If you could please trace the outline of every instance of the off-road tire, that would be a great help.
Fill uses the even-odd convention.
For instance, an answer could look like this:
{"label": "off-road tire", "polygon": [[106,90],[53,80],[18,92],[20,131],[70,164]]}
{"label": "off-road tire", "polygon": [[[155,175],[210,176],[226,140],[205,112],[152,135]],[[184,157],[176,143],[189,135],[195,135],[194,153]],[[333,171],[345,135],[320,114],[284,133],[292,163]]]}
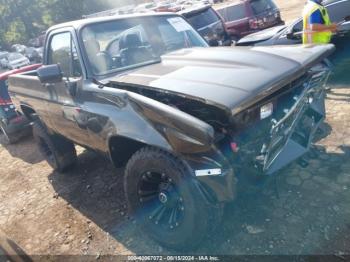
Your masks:
{"label": "off-road tire", "polygon": [[53,135],[48,133],[46,128],[39,120],[35,120],[33,124],[33,136],[38,146],[39,151],[43,156],[48,163],[54,170],[59,172],[63,172],[68,170],[76,164],[77,160],[77,156],[75,148],[73,143],[66,139],[61,136],[54,134]]}
{"label": "off-road tire", "polygon": [[[131,158],[127,164],[125,172],[124,187],[129,210],[130,213],[140,227],[148,236],[167,248],[184,251],[185,250],[192,250],[198,246],[205,238],[209,231],[213,230],[220,220],[222,216],[222,208],[208,203],[196,185],[195,177],[191,173],[190,168],[182,161],[173,155],[162,150],[151,147],[145,147],[136,152]],[[145,177],[145,173],[150,174],[149,170],[156,174],[158,172],[170,178],[173,183],[177,193],[181,196],[181,209],[182,222],[177,224],[176,228],[166,230],[152,221],[151,218],[154,213],[140,198],[140,185]],[[154,201],[159,201],[157,192],[157,196]]]}

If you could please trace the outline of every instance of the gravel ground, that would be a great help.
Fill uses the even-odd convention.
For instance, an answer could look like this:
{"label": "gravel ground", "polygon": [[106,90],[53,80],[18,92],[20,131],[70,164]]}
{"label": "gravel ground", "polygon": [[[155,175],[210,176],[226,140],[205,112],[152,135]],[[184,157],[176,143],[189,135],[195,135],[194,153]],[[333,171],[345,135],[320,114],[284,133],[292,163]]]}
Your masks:
{"label": "gravel ground", "polygon": [[[8,146],[0,146],[0,229],[16,242],[30,255],[81,254],[90,254],[97,258],[107,254],[175,254],[174,252],[164,249],[140,233],[136,228],[134,222],[127,217],[122,182],[123,169],[115,170],[108,161],[92,153],[79,148],[79,162],[77,167],[67,174],[55,173],[38,154],[33,140],[29,137],[16,145]],[[334,254],[340,257],[344,254],[350,254],[350,165],[349,161],[350,147],[350,89],[340,87],[328,93],[327,104],[327,117],[323,137],[309,156],[310,162],[308,167],[302,168],[294,164],[279,173],[277,181],[278,195],[274,184],[266,185],[262,193],[244,194],[226,208],[223,220],[215,235],[211,235],[199,250],[191,252],[191,254],[274,254]],[[281,3],[283,15],[289,17],[298,11],[287,9],[305,1],[276,1]]]}

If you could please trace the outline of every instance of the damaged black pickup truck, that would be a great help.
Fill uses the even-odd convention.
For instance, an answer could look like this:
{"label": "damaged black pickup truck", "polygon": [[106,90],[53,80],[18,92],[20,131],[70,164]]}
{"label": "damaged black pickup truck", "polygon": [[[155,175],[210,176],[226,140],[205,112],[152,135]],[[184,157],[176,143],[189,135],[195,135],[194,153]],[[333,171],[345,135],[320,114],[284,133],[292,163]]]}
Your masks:
{"label": "damaged black pickup truck", "polygon": [[149,14],[81,20],[55,26],[48,30],[45,48],[44,65],[36,71],[14,76],[9,79],[9,89],[14,102],[26,116],[33,120],[33,132],[40,150],[54,169],[64,171],[75,163],[77,157],[74,144],[108,155],[114,165],[119,167],[125,165],[125,191],[130,211],[145,231],[154,239],[170,248],[183,249],[195,246],[204,238],[208,229],[218,223],[225,203],[233,201],[240,182],[246,176],[268,177],[307,152],[316,130],[325,117],[325,82],[330,72],[326,58],[334,49],[333,45],[300,47],[209,48],[206,42],[182,17],[175,14]]}

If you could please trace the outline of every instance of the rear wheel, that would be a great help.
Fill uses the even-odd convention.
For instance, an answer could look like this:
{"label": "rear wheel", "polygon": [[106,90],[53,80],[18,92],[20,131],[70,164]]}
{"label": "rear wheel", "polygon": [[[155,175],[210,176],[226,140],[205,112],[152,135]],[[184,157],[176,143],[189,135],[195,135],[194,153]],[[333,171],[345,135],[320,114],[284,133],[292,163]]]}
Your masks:
{"label": "rear wheel", "polygon": [[18,139],[14,134],[9,134],[6,129],[6,125],[1,121],[0,122],[0,142],[5,145],[7,145],[15,143],[19,140]]}
{"label": "rear wheel", "polygon": [[146,147],[135,153],[128,163],[126,168],[125,185],[125,190],[130,212],[134,216],[141,227],[149,236],[158,242],[167,247],[180,250],[190,249],[196,247],[204,238],[209,229],[216,225],[221,215],[221,209],[216,210],[214,207],[208,204],[197,187],[188,169],[181,160],[166,152],[154,148]]}
{"label": "rear wheel", "polygon": [[77,156],[75,148],[73,143],[62,137],[58,135],[52,135],[48,133],[46,129],[40,121],[36,120],[33,124],[33,136],[38,146],[39,151],[51,167],[58,172],[62,172],[66,171],[70,168],[75,164],[77,160]]}

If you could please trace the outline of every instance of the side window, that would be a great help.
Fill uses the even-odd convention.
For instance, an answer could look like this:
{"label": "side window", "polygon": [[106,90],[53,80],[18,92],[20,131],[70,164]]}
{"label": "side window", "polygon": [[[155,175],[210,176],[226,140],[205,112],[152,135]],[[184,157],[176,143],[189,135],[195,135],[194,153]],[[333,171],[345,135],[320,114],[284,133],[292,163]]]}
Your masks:
{"label": "side window", "polygon": [[76,46],[73,41],[73,39],[71,39],[71,58],[72,56],[71,63],[72,61],[71,69],[71,73],[70,77],[76,77],[78,78],[82,76],[82,68],[79,59],[77,51]]}
{"label": "side window", "polygon": [[293,26],[293,32],[299,32],[303,31],[303,22],[302,20],[298,22]]}
{"label": "side window", "polygon": [[244,4],[239,4],[234,6],[233,6],[229,8],[228,9],[227,17],[228,21],[233,21],[242,19],[246,17],[247,17],[246,12],[246,8]]}
{"label": "side window", "polygon": [[70,33],[69,32],[65,32],[54,35],[51,39],[49,53],[49,64],[59,64],[63,73],[67,77],[80,77],[82,74],[81,65],[78,56],[77,51]]}
{"label": "side window", "polygon": [[245,6],[244,4],[236,4],[238,5],[234,5],[222,8],[222,9],[217,10],[224,19],[224,20],[228,22],[230,21],[234,21],[242,19],[246,17],[246,13]]}
{"label": "side window", "polygon": [[327,8],[330,18],[332,22],[336,23],[340,22],[345,19],[345,17],[349,16],[350,14],[350,2],[348,1],[338,3],[329,5]]}

